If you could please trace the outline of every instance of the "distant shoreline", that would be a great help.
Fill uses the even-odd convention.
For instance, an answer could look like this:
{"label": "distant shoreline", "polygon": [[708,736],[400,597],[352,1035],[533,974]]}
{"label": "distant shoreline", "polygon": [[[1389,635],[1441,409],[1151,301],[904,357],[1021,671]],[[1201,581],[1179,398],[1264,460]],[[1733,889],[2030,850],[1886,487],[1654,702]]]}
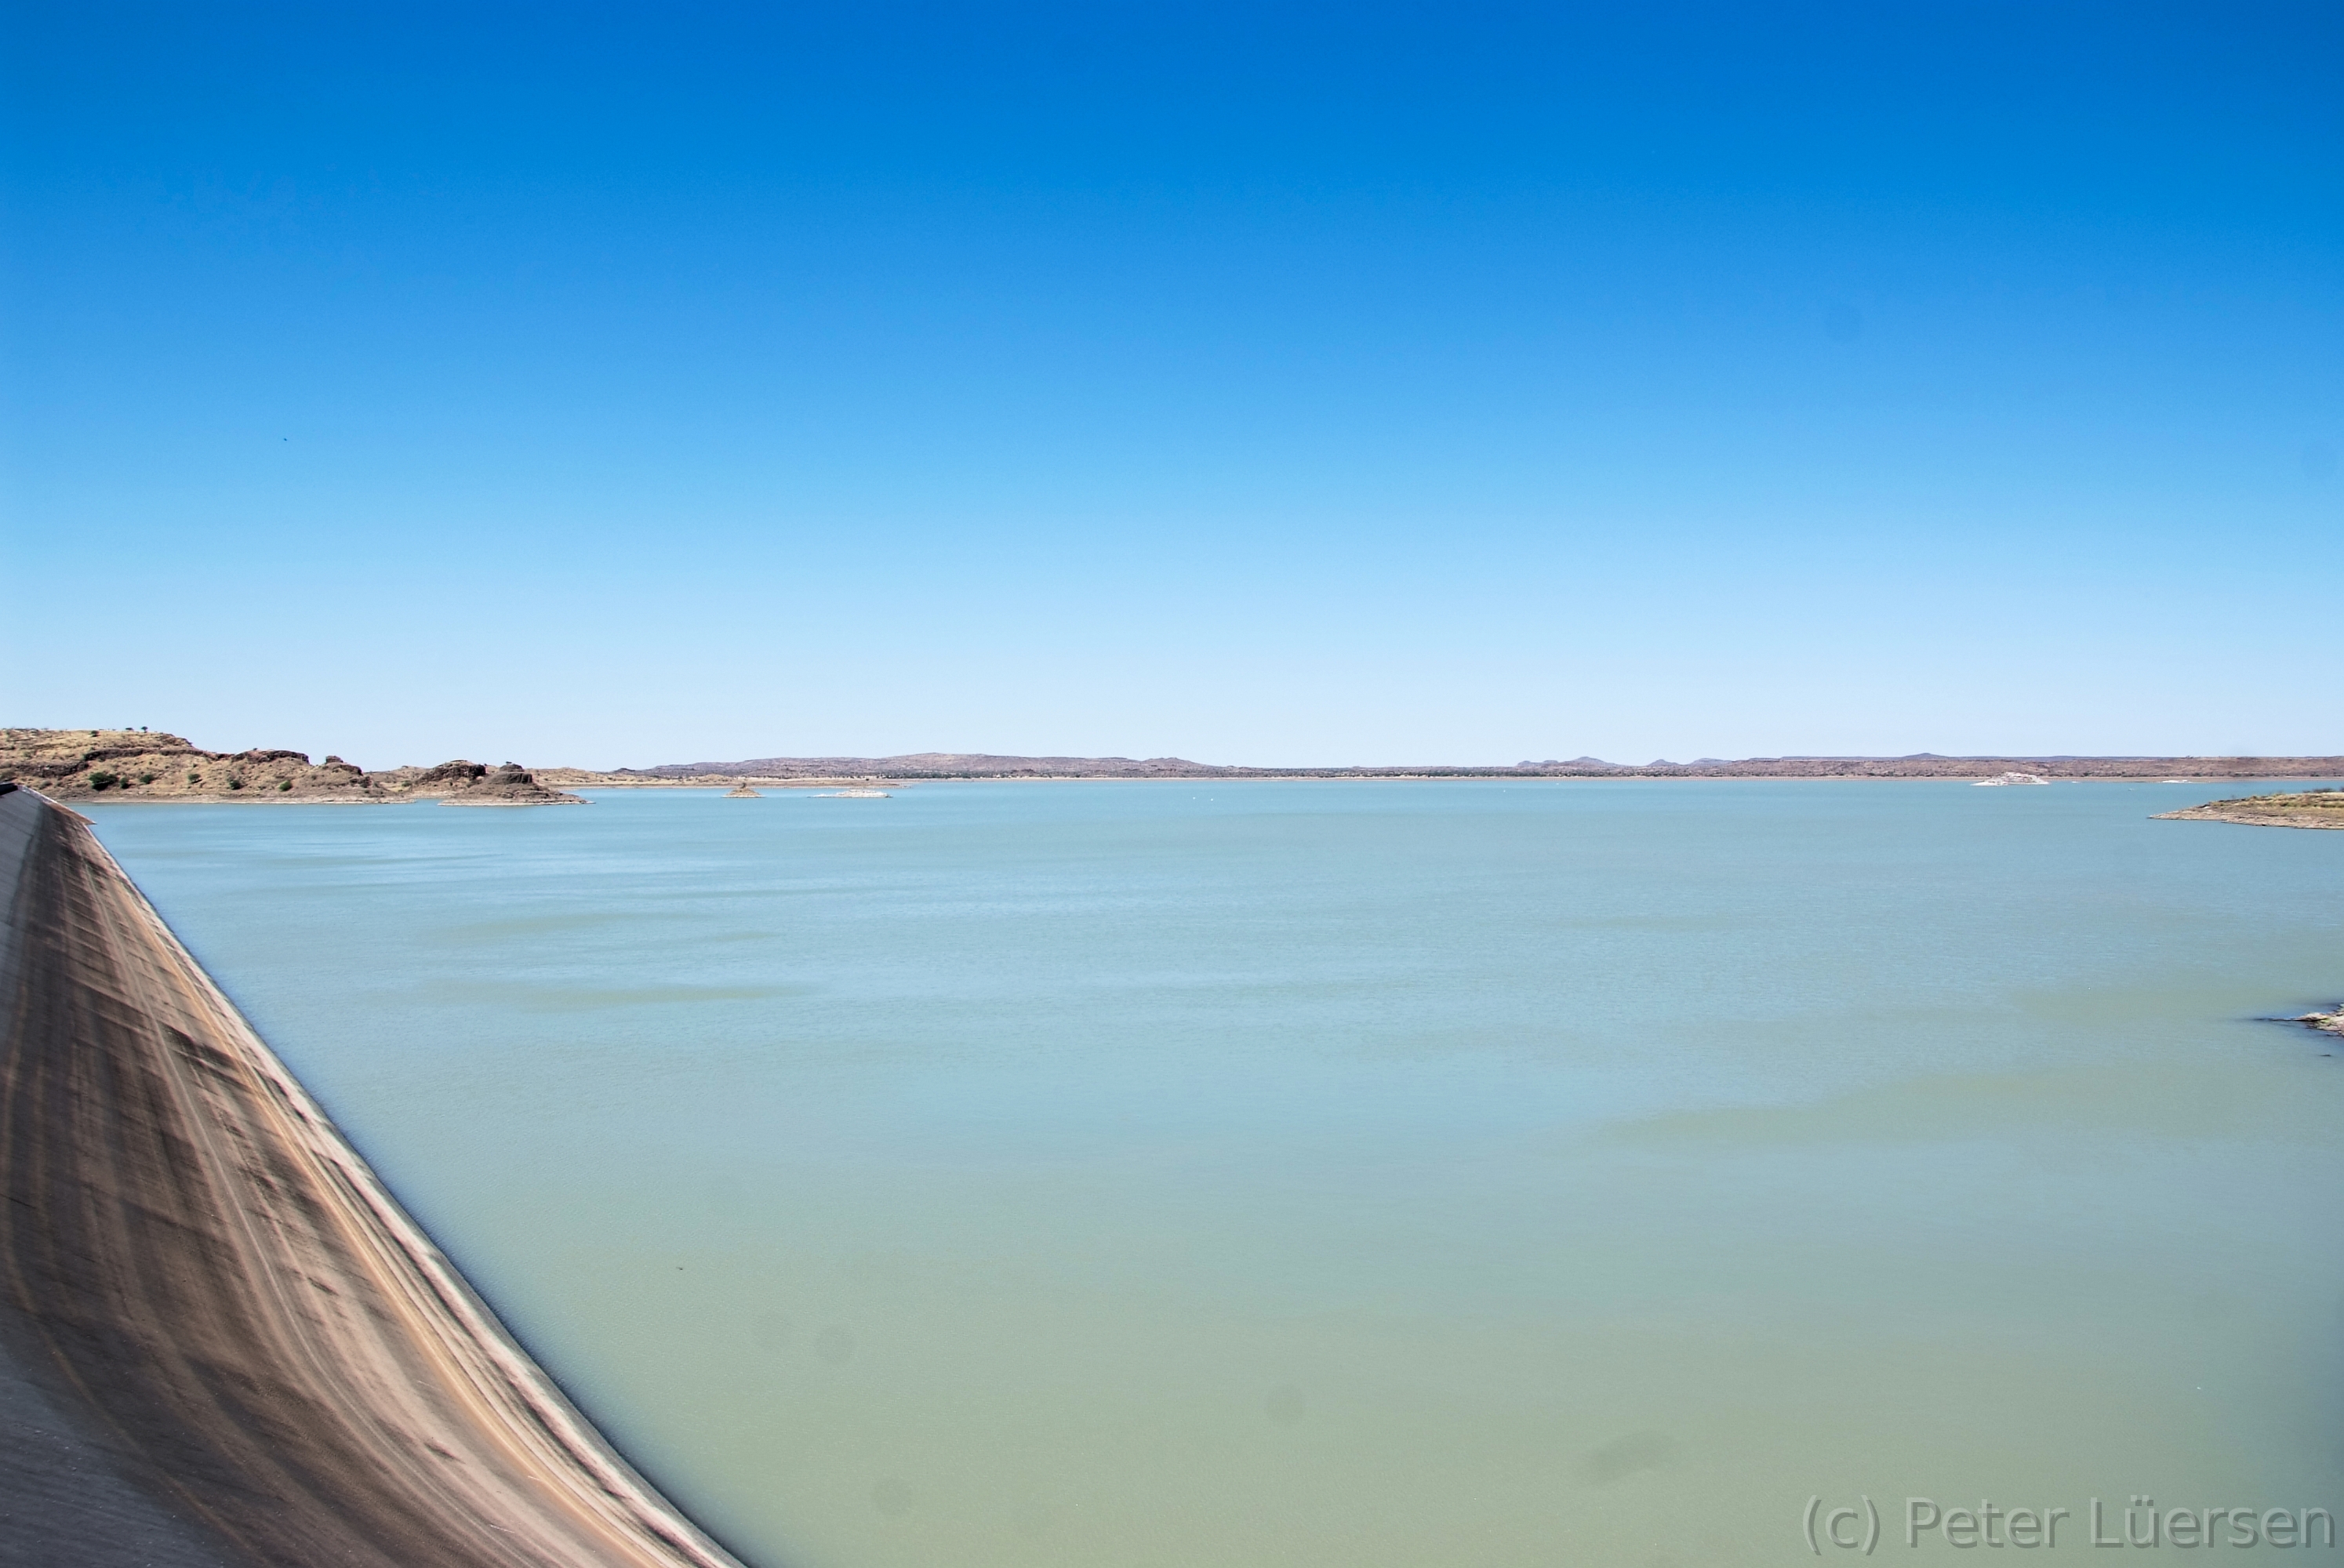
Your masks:
{"label": "distant shoreline", "polygon": [[830,789],[979,780],[1203,782],[1368,780],[1814,779],[1980,780],[2018,771],[2054,781],[2109,780],[2218,786],[2231,781],[2344,779],[2344,757],[2224,757],[1945,756],[1928,752],[1898,757],[1775,757],[1625,765],[1590,757],[1489,766],[1429,764],[1329,768],[1222,766],[1168,756],[1148,759],[924,753],[875,758],[777,757],[609,769],[450,762],[369,771],[333,755],[318,765],[293,750],[207,751],[165,731],[0,729],[0,782],[15,781],[61,799],[223,804],[388,804],[430,799],[459,806],[578,804],[565,790],[675,788]]}
{"label": "distant shoreline", "polygon": [[[1964,775],[1780,775],[1732,773],[1603,775],[1553,775],[1495,773],[1262,773],[1239,776],[1019,775],[882,777],[856,779],[777,779],[748,775],[658,779],[561,777],[571,769],[537,769],[540,779],[551,774],[564,790],[727,791],[742,787],[806,793],[857,787],[899,788],[961,783],[1190,785],[1224,783],[1529,782],[1577,783],[1661,779],[1684,782],[1971,783]],[[79,806],[231,805],[240,807],[349,807],[450,804],[436,797],[351,798],[249,795],[147,795],[118,794],[65,796]],[[2055,783],[2158,784],[2217,786],[2230,779],[2165,780],[2143,775],[2088,775],[2052,779]],[[2344,766],[2330,773],[2238,775],[2273,783],[2318,782],[2344,779]],[[2192,819],[2268,820],[2227,817],[2206,809],[2187,812]],[[480,805],[527,805],[538,802],[464,802]],[[2184,813],[2158,814],[2178,819]]]}
{"label": "distant shoreline", "polygon": [[[1713,767],[1622,768],[1614,769],[1260,769],[1234,768],[1207,772],[1138,771],[878,771],[850,777],[766,774],[753,771],[696,772],[669,776],[632,770],[603,772],[541,767],[535,774],[549,785],[563,789],[730,789],[744,784],[762,789],[826,789],[856,785],[963,782],[1121,782],[1479,781],[1659,779],[1970,782],[2007,771],[1999,766],[1968,769],[1773,769],[1731,764]],[[2173,778],[2179,769],[2145,765],[2131,769],[2061,769],[2038,759],[1992,759],[2022,762],[2054,782],[2179,783],[2211,787],[2236,780],[2306,781],[2344,778],[2344,758],[2330,759],[2273,759],[2270,769],[2250,766],[2263,759],[2230,759],[2228,772],[2201,767],[2193,777]]]}
{"label": "distant shoreline", "polygon": [[[1973,783],[1972,779],[1952,775],[1776,775],[1740,774],[1576,776],[1489,774],[1383,773],[1311,774],[1266,772],[1232,778],[1222,776],[1036,775],[886,776],[854,780],[802,780],[768,779],[753,775],[696,777],[686,779],[561,779],[565,789],[711,791],[727,790],[744,784],[753,788],[812,791],[857,786],[908,787],[925,784],[983,783],[1060,784],[1064,783],[1183,784],[1308,782],[1559,782],[1642,781],[1650,778],[1688,782]],[[2051,782],[2195,785],[2211,788],[2229,780],[2215,779],[2170,781],[2146,776],[2105,775],[2056,778]],[[2249,776],[2276,783],[2323,781],[2344,777],[2344,767],[2332,773]],[[247,803],[239,799],[217,798],[209,803]],[[541,775],[561,770],[539,769]]]}
{"label": "distant shoreline", "polygon": [[1127,759],[924,753],[874,758],[766,758],[600,770],[547,768],[537,770],[548,783],[569,788],[757,784],[944,781],[959,779],[1184,780],[1634,779],[1983,779],[2017,770],[2056,779],[2106,779],[2212,783],[2227,779],[2315,779],[2344,777],[2344,756],[2224,757],[1947,756],[1925,752],[1899,757],[1774,757],[1627,765],[1588,757],[1492,766],[1425,764],[1329,768],[1222,766],[1177,758]]}

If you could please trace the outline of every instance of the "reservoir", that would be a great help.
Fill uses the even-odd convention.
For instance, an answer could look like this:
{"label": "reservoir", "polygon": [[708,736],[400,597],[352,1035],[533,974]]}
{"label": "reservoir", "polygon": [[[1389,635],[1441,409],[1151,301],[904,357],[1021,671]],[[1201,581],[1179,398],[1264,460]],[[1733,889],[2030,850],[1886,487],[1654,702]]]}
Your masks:
{"label": "reservoir", "polygon": [[2334,1038],[2265,1020],[2344,999],[2344,834],[2148,820],[2220,789],[2131,782],[1978,791],[1963,781],[1481,780],[919,784],[879,800],[661,790],[594,792],[591,809],[92,805],[99,835],[207,968],[519,1336],[640,1469],[749,1561],[769,1568],[1667,1565],[1811,1562],[1807,1511],[1877,1503],[1898,1555],[1907,1499],[2009,1508],[2344,1508],[2344,1080]]}

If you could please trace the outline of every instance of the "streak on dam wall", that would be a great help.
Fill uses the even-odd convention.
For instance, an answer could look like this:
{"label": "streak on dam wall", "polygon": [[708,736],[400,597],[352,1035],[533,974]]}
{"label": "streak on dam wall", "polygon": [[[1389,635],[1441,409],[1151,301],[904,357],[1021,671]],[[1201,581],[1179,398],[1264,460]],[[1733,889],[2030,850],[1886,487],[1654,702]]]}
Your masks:
{"label": "streak on dam wall", "polygon": [[27,790],[0,796],[0,1563],[174,1568],[494,1565],[733,1568],[736,1561],[685,1519],[612,1451],[497,1321],[167,929],[79,817]]}

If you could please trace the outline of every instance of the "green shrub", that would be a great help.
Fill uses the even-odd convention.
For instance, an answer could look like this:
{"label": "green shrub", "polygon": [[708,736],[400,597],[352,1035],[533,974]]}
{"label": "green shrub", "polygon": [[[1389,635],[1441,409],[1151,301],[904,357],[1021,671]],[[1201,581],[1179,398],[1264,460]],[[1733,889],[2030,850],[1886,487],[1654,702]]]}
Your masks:
{"label": "green shrub", "polygon": [[146,772],[140,775],[138,782],[142,785],[150,785],[155,782],[157,775],[151,772]]}
{"label": "green shrub", "polygon": [[187,776],[187,782],[188,786],[193,787],[198,785],[201,781],[201,776],[198,770],[190,769]]}
{"label": "green shrub", "polygon": [[281,780],[278,788],[280,792],[291,791],[292,784],[289,780]]}
{"label": "green shrub", "polygon": [[99,791],[114,787],[122,782],[118,776],[109,771],[102,770],[93,770],[89,777],[89,784],[93,790]]}
{"label": "green shrub", "polygon": [[230,790],[241,790],[245,786],[245,781],[239,778],[231,778],[228,781],[228,787]]}

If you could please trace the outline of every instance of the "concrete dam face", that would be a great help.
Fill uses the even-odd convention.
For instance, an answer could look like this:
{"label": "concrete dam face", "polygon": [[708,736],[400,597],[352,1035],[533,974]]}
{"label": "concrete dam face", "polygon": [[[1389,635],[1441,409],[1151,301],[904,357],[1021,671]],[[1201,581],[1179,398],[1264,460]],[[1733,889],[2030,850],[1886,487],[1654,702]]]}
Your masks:
{"label": "concrete dam face", "polygon": [[0,797],[0,1563],[180,1568],[511,1565],[738,1568],[738,1563],[628,1466],[507,1332],[169,930],[77,816],[31,791]]}

